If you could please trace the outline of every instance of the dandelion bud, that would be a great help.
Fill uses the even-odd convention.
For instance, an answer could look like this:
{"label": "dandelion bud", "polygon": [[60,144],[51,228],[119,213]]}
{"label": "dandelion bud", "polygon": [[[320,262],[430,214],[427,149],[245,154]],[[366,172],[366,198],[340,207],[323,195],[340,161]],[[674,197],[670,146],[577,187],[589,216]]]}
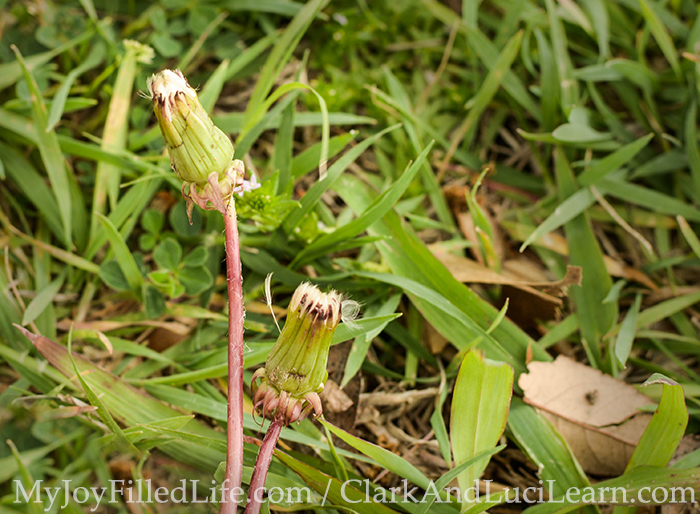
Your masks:
{"label": "dandelion bud", "polygon": [[[318,393],[322,391],[327,375],[326,369],[331,340],[342,316],[342,297],[338,292],[323,293],[314,285],[306,283],[297,288],[290,303],[285,324],[279,337],[268,357],[265,368],[259,369],[254,376],[253,381],[255,406],[263,415],[281,414],[287,424],[304,419],[312,410],[318,417],[322,412],[320,398]],[[257,378],[262,378],[260,385],[256,387],[255,382]]]}
{"label": "dandelion bud", "polygon": [[172,167],[183,181],[182,193],[187,202],[187,212],[190,217],[194,203],[207,210],[218,210],[223,213],[227,212],[233,193],[241,193],[261,186],[257,183],[244,180],[244,170],[243,161],[233,160],[234,148],[230,138],[214,124],[200,103],[195,90],[191,88],[180,71],[164,70],[148,78],[148,88],[160,129],[167,145]]}
{"label": "dandelion bud", "polygon": [[214,124],[199,101],[197,94],[189,85],[180,71],[164,70],[148,79],[148,87],[151,94],[156,116],[170,155],[172,167],[184,181],[201,185],[205,185],[211,172],[216,172],[219,179],[223,179],[223,174],[230,165],[234,154],[234,147],[229,137]]}

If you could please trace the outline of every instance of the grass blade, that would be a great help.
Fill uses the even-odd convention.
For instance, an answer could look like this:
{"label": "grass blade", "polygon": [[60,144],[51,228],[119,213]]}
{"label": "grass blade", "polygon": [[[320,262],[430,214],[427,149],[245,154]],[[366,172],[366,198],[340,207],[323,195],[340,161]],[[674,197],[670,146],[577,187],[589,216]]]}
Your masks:
{"label": "grass blade", "polygon": [[[481,452],[494,449],[505,428],[513,389],[513,369],[506,364],[485,360],[482,353],[476,350],[470,350],[466,355],[461,365],[454,389],[451,412],[451,425],[450,432],[455,465],[458,466],[475,457]],[[461,491],[467,491],[477,483],[488,463],[487,459],[482,460],[461,472],[457,478]],[[466,495],[462,500],[463,506],[471,505],[477,500]]]}
{"label": "grass blade", "polygon": [[551,485],[553,496],[550,500],[558,499],[564,496],[570,487],[590,487],[590,482],[572,453],[566,442],[550,423],[543,416],[527,405],[520,398],[513,398],[508,419],[508,434],[538,467],[539,475],[544,482]]}
{"label": "grass blade", "polygon": [[604,158],[590,168],[579,175],[578,180],[579,185],[583,187],[593,185],[611,173],[622,167],[635,157],[640,151],[646,147],[653,137],[653,134],[649,134],[617,150]]}
{"label": "grass blade", "polygon": [[329,0],[311,0],[297,13],[273,48],[261,72],[247,106],[241,134],[244,134],[258,122],[253,120],[271,90],[278,75],[291,56],[301,38],[317,14],[326,4]]}
{"label": "grass blade", "polygon": [[596,483],[586,494],[588,500],[584,501],[580,494],[575,495],[569,498],[561,497],[561,501],[555,502],[551,501],[542,503],[529,508],[525,512],[529,514],[564,514],[588,505],[593,501],[600,504],[618,504],[624,501],[631,504],[632,498],[636,504],[654,505],[658,504],[653,498],[651,492],[657,488],[668,490],[672,489],[679,494],[672,500],[677,503],[684,503],[690,501],[690,495],[686,496],[688,490],[700,492],[698,481],[700,474],[699,469],[680,470],[650,467],[642,467],[615,478]]}
{"label": "grass blade", "polygon": [[578,104],[579,98],[579,92],[578,83],[573,74],[573,66],[568,51],[568,43],[561,19],[558,15],[557,8],[553,0],[545,0],[549,23],[555,61],[557,66],[561,92],[560,95],[563,111],[568,114],[572,106]]}
{"label": "grass blade", "polygon": [[276,449],[275,456],[301,477],[308,485],[325,498],[327,503],[325,506],[353,504],[352,510],[360,514],[396,514],[398,513],[382,503],[376,502],[366,496],[365,491],[354,488],[351,483],[344,483],[334,477],[327,475],[310,465],[300,461]]}
{"label": "grass blade", "polygon": [[318,419],[321,424],[342,440],[360,452],[376,461],[381,466],[424,489],[428,487],[430,481],[425,475],[414,466],[401,457],[381,447],[358,438],[322,419]]}
{"label": "grass blade", "polygon": [[642,14],[651,32],[664,55],[670,64],[677,77],[681,79],[682,75],[680,66],[677,55],[677,51],[669,34],[662,22],[654,10],[652,10],[647,0],[639,0]]}
{"label": "grass blade", "polygon": [[626,315],[621,325],[621,327],[614,344],[614,353],[620,366],[625,369],[635,336],[637,317],[641,305],[642,295],[637,294],[633,305]]}
{"label": "grass blade", "polygon": [[585,212],[596,200],[590,189],[586,188],[577,191],[566,199],[556,208],[552,214],[539,225],[535,229],[522,244],[519,250],[522,253],[533,241],[537,241],[540,237],[553,231]]}
{"label": "grass blade", "polygon": [[700,240],[688,223],[681,215],[676,217],[681,232],[689,245],[691,249],[698,259],[700,257]]}
{"label": "grass blade", "polygon": [[398,128],[398,124],[387,128],[376,134],[367,138],[349,150],[332,165],[328,170],[325,178],[315,183],[304,195],[301,199],[299,208],[291,212],[284,221],[283,224],[285,231],[289,234],[313,208],[327,189],[331,187],[348,166],[353,162],[370,146],[387,133]]}
{"label": "grass blade", "polygon": [[[612,281],[605,267],[602,253],[595,237],[589,220],[584,213],[566,223],[565,230],[569,245],[570,264],[582,267],[583,272],[582,285],[571,287],[571,294],[576,304],[581,329],[582,341],[593,366],[598,367],[602,366],[599,344],[601,339],[615,323],[618,313],[618,306],[616,302],[603,303],[612,285]],[[558,148],[555,154],[555,170],[561,201],[576,193],[576,184],[572,172],[561,148]]]}
{"label": "grass blade", "polygon": [[[18,61],[0,64],[0,90],[4,89],[16,83],[23,76],[25,67],[31,72],[33,70],[52,60],[53,58],[70,49],[91,38],[95,32],[94,28],[90,28],[80,35],[64,43],[49,51],[27,57],[24,61],[27,66],[22,66]],[[104,27],[106,22],[100,23]]]}
{"label": "grass blade", "polygon": [[[127,40],[123,42],[126,51],[120,64],[103,132],[101,149],[116,152],[124,151],[126,147],[133,86],[136,74],[138,63],[150,63],[154,53],[153,49],[136,41]],[[91,222],[91,239],[95,238],[98,227],[98,214],[104,214],[106,210],[106,201],[109,196],[111,210],[115,208],[117,203],[121,178],[121,167],[100,160],[97,165],[92,210],[93,214]]]}
{"label": "grass blade", "polygon": [[80,75],[100,64],[104,58],[106,52],[104,44],[98,44],[93,47],[91,51],[84,61],[67,75],[56,94],[54,95],[48,116],[47,125],[47,130],[53,130],[62,117],[67,98],[74,82]]}
{"label": "grass blade", "polygon": [[642,466],[665,467],[674,455],[684,435],[688,422],[689,416],[686,408],[684,392],[682,386],[658,374],[653,374],[642,386],[646,386],[657,383],[662,383],[662,395],[658,406],[649,424],[645,430],[626,468],[626,472]]}
{"label": "grass blade", "polygon": [[[73,367],[74,362],[80,375],[94,392],[115,420],[128,426],[132,426],[147,423],[156,423],[161,420],[181,417],[182,413],[171,408],[156,399],[137,390],[120,379],[77,355],[70,356],[65,348],[40,335],[35,335],[20,326],[16,327],[30,340],[44,357],[65,377],[72,378],[76,373]],[[212,473],[225,457],[225,453],[204,448],[188,443],[168,444],[161,446],[162,451],[178,460]],[[223,435],[192,419],[183,429],[193,434],[223,439]]]}
{"label": "grass blade", "polygon": [[700,222],[700,210],[697,209],[678,199],[660,192],[635,184],[618,180],[604,179],[596,186],[602,194],[613,196],[621,200],[629,202],[663,214],[676,215],[680,215],[689,220]]}
{"label": "grass blade", "polygon": [[26,325],[31,323],[39,317],[53,300],[56,295],[60,290],[64,282],[67,275],[67,269],[65,269],[58,277],[41,289],[29,304],[26,309],[22,320],[22,325]]}
{"label": "grass blade", "polygon": [[12,48],[23,71],[26,82],[32,96],[32,108],[34,120],[37,126],[37,141],[44,165],[50,180],[58,206],[64,233],[64,244],[69,248],[72,244],[72,218],[70,180],[63,155],[55,132],[48,130],[48,112],[37,83],[18,49],[13,46]]}
{"label": "grass blade", "polygon": [[[316,143],[297,155],[292,159],[290,173],[292,178],[297,179],[316,168],[321,159],[322,143]],[[357,131],[353,130],[349,132],[329,139],[328,158],[333,158],[345,148],[349,143],[355,139],[358,133]]]}
{"label": "grass blade", "polygon": [[[97,408],[97,412],[100,418],[114,435],[116,448],[123,454],[130,455],[134,455],[139,453],[132,443],[127,440],[124,434],[108,410],[98,396],[88,384],[83,377],[73,357],[72,350],[72,325],[68,335],[68,347],[67,354],[69,357],[74,371],[91,405]],[[28,333],[23,334],[29,338]]]}
{"label": "grass blade", "polygon": [[[431,253],[408,225],[403,223],[395,212],[389,211],[384,218],[368,228],[368,234],[383,237],[376,245],[395,277],[405,277],[435,291],[444,298],[449,298],[462,314],[468,315],[479,327],[473,330],[461,323],[457,323],[452,315],[446,316],[446,312],[418,294],[412,294],[411,300],[426,318],[438,331],[458,348],[464,348],[488,329],[499,314],[498,310],[482,299],[454,277]],[[482,339],[487,357],[507,362],[513,366],[517,375],[525,370],[524,364],[528,348],[532,348],[534,358],[540,360],[552,360],[548,353],[533,345],[532,340],[508,319],[504,319],[492,333],[494,345],[489,337]],[[336,192],[358,214],[364,212],[377,196],[355,177],[341,176]]]}
{"label": "grass blade", "polygon": [[394,184],[374,201],[358,218],[328,234],[322,236],[318,238],[295,257],[290,267],[297,267],[313,259],[325,254],[338,244],[354,237],[365,231],[371,225],[384,216],[396,203],[404,193],[422,166],[432,148],[434,142],[431,142]]}
{"label": "grass blade", "polygon": [[110,219],[99,213],[96,214],[102,223],[105,230],[106,236],[109,240],[117,260],[131,289],[138,294],[143,281],[143,277],[129,247],[127,245],[122,236],[114,224]]}

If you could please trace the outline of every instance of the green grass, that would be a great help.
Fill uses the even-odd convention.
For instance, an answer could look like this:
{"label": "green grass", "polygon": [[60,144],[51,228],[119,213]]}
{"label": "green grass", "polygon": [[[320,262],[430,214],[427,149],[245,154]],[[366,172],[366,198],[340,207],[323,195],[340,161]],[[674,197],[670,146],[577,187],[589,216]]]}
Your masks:
{"label": "green grass", "polygon": [[[139,96],[151,72],[180,66],[214,120],[235,142],[236,154],[264,185],[236,201],[240,220],[246,320],[246,381],[265,359],[278,333],[264,303],[264,279],[271,271],[275,306],[285,307],[294,288],[305,279],[342,291],[362,304],[363,319],[340,327],[333,344],[352,341],[339,365],[343,386],[362,375],[362,393],[405,391],[412,398],[433,390],[429,399],[377,409],[375,421],[361,403],[361,421],[307,421],[282,431],[282,444],[270,470],[268,486],[312,488],[311,510],[328,494],[323,512],[366,512],[459,513],[461,502],[353,504],[365,491],[354,486],[341,495],[342,480],[375,478],[378,469],[389,470],[368,487],[379,496],[405,478],[421,488],[479,474],[491,458],[485,476],[512,488],[554,479],[558,498],[570,487],[620,485],[633,492],[651,484],[697,486],[699,450],[669,466],[681,436],[700,428],[698,281],[700,274],[700,158],[697,131],[700,72],[700,16],[691,0],[475,1],[258,0],[207,3],[165,0],[150,3],[84,0],[49,4],[32,11],[25,2],[0,2],[0,458],[0,514],[44,510],[37,504],[14,504],[13,480],[100,488],[116,478],[153,477],[160,485],[174,487],[182,479],[221,480],[225,455],[226,390],[226,335],[223,224],[219,214],[196,209],[191,226],[148,100]],[[562,353],[637,386],[656,372],[675,380],[641,390],[660,403],[623,476],[606,479],[584,471],[556,427],[523,400],[518,380],[530,360],[548,361]],[[569,265],[581,266],[583,279],[561,301],[477,280],[465,286],[440,261],[445,254],[471,259],[482,274],[528,265],[530,283],[563,278]],[[478,360],[471,347],[514,370],[513,388],[459,372]],[[478,402],[503,402],[513,391],[505,432],[508,452],[496,447],[505,419],[485,419]],[[498,472],[504,458],[526,470],[521,482]],[[499,492],[483,503],[464,506],[473,514],[507,501]],[[563,512],[583,506],[572,502],[529,507],[532,511]],[[246,443],[244,479],[249,479],[257,447]],[[246,435],[259,438],[264,430],[246,413]],[[31,343],[13,324],[48,337]],[[459,425],[480,437],[459,439]],[[210,505],[172,506],[204,512]],[[71,501],[71,513],[87,507]]]}

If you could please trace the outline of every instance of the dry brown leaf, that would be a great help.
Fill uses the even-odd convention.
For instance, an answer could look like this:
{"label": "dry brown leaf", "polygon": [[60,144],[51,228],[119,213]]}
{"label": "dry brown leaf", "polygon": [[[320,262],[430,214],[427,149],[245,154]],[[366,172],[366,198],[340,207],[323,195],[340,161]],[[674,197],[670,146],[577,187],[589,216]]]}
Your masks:
{"label": "dry brown leaf", "polygon": [[541,262],[535,262],[523,256],[522,257],[507,260],[502,263],[503,268],[514,275],[520,277],[524,280],[527,280],[535,282],[545,282],[549,281],[546,271]]}
{"label": "dry brown leaf", "polygon": [[438,332],[431,324],[426,322],[423,327],[423,340],[426,342],[430,352],[434,355],[441,355],[444,349],[449,345],[449,341]]}
{"label": "dry brown leaf", "polygon": [[166,328],[158,327],[148,336],[148,347],[158,352],[163,352],[187,338],[189,334],[176,333]]}
{"label": "dry brown leaf", "polygon": [[610,476],[622,473],[638,441],[651,418],[651,414],[639,412],[640,408],[653,402],[630,385],[594,369],[560,355],[554,362],[533,362],[528,365],[529,373],[520,376],[519,383],[524,392],[526,402],[541,409],[566,440],[585,471],[598,475]]}
{"label": "dry brown leaf", "polygon": [[658,289],[658,286],[647,276],[641,270],[617,261],[606,255],[603,258],[606,269],[610,275],[624,278],[630,281],[635,281],[644,285],[654,291]]}
{"label": "dry brown leaf", "polygon": [[483,257],[478,249],[480,246],[480,242],[476,232],[474,224],[470,212],[460,212],[455,215],[460,229],[465,239],[471,243],[470,252],[478,262],[479,264],[484,265]]}
{"label": "dry brown leaf", "polygon": [[[499,273],[486,267],[479,263],[468,258],[441,251],[436,247],[432,247],[433,254],[451,273],[459,282],[510,285],[558,305],[562,303],[558,297],[564,296],[569,286],[581,283],[581,267],[568,266],[566,276],[558,281],[548,281],[544,280],[541,272],[535,276],[536,280],[532,280],[532,267],[522,263],[518,263],[519,259],[503,262],[503,271]],[[518,272],[528,273],[528,275],[522,275]]]}
{"label": "dry brown leaf", "polygon": [[[524,330],[528,331],[537,330],[540,323],[560,319],[561,315],[562,300],[541,292],[535,289],[525,290],[519,287],[503,285],[501,292],[501,300],[508,299],[509,303],[506,316]],[[502,308],[504,304],[497,304],[497,308]],[[536,291],[538,294],[533,294],[529,291]]]}
{"label": "dry brown leaf", "polygon": [[[350,402],[349,406],[343,410],[338,412],[327,411],[325,415],[327,420],[336,426],[354,434],[354,430],[360,399],[360,394],[362,387],[362,372],[358,371],[342,389],[342,393],[347,397]],[[345,367],[348,356],[352,348],[353,341],[351,340],[340,344],[332,346],[330,350],[327,364],[328,376],[328,380],[336,384],[342,383],[345,373]],[[338,440],[338,443],[342,448],[344,443]]]}
{"label": "dry brown leaf", "polygon": [[66,318],[58,322],[57,326],[60,330],[69,331],[72,325],[74,330],[93,330],[101,332],[106,332],[132,326],[137,326],[160,327],[180,335],[188,335],[193,328],[181,322],[170,322],[154,320],[124,321],[95,321],[75,322]]}
{"label": "dry brown leaf", "polygon": [[692,294],[700,291],[700,287],[694,286],[665,286],[646,296],[644,303],[648,305],[654,305],[663,301],[673,298]]}
{"label": "dry brown leaf", "polygon": [[[638,282],[654,291],[659,288],[648,276],[638,269],[615,260],[608,255],[604,255],[603,258],[606,269],[610,275]],[[555,232],[551,232],[542,236],[532,243],[555,252],[561,255],[568,256],[569,252],[568,242],[563,236]],[[516,223],[503,223],[501,224],[514,240],[519,241],[525,241],[532,231],[529,227]]]}
{"label": "dry brown leaf", "polygon": [[[263,302],[257,301],[246,302],[246,311],[257,314],[266,315],[270,315],[270,306]],[[275,314],[278,319],[285,317],[287,313],[287,309],[277,306],[273,305],[272,308]]]}
{"label": "dry brown leaf", "polygon": [[354,405],[354,403],[350,397],[332,380],[327,380],[323,391],[320,396],[323,402],[323,409],[335,413],[344,412]]}
{"label": "dry brown leaf", "polygon": [[[619,440],[611,437],[609,430],[595,429],[577,424],[543,410],[544,416],[551,422],[568,444],[585,472],[599,476],[618,476],[623,473],[640,437],[647,425],[651,416],[646,414],[641,414],[632,418],[622,425],[630,433],[625,434],[628,439],[634,439],[634,443]],[[621,427],[609,427],[615,430]]]}

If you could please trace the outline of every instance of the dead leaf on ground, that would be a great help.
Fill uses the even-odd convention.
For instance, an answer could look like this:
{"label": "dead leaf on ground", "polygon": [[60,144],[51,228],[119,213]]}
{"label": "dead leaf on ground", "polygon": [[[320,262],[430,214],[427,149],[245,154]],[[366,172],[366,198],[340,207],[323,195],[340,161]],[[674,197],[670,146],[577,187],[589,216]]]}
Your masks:
{"label": "dead leaf on ground", "polygon": [[[610,275],[638,282],[644,285],[653,291],[657,290],[658,286],[648,276],[638,269],[618,261],[605,254],[603,258],[606,269]],[[545,234],[531,244],[551,250],[561,255],[568,256],[569,252],[568,242],[565,237],[555,232]],[[533,231],[532,228],[522,224],[510,222],[502,222],[501,224],[513,239],[517,241],[525,241]]]}
{"label": "dead leaf on ground", "polygon": [[509,302],[506,316],[524,330],[529,332],[536,333],[540,324],[548,321],[561,319],[562,304],[560,299],[557,303],[551,301],[551,296],[543,293],[535,295],[513,286],[503,285],[501,291],[501,299],[499,303],[495,305],[499,310],[504,307],[506,298]]}
{"label": "dead leaf on ground", "polygon": [[[345,396],[350,402],[346,408],[336,411],[329,408],[326,418],[335,425],[349,432],[354,434],[355,423],[359,404],[362,385],[362,372],[358,371],[353,377],[342,389],[338,389],[338,392]],[[330,350],[327,367],[328,371],[328,380],[326,387],[332,382],[331,388],[338,388],[337,384],[341,384],[344,377],[346,361],[353,345],[353,341],[349,340],[344,343],[332,346]],[[342,441],[338,439],[338,444],[343,445]],[[326,404],[324,399],[324,411]]]}
{"label": "dead leaf on ground", "polygon": [[441,355],[446,347],[449,345],[449,341],[443,336],[429,323],[425,321],[423,328],[423,341],[425,341],[431,354],[436,355]]}
{"label": "dead leaf on ground", "polygon": [[323,402],[324,411],[326,410],[335,413],[340,413],[345,411],[352,407],[354,403],[346,393],[332,380],[327,380],[323,391],[320,396]]}
{"label": "dead leaf on ground", "polygon": [[614,476],[622,474],[643,432],[651,418],[651,414],[640,412],[639,408],[654,403],[632,386],[592,368],[560,355],[554,362],[533,362],[528,365],[529,373],[520,376],[519,383],[524,392],[526,402],[540,409],[566,440],[585,471],[599,476]]}
{"label": "dead leaf on ground", "polygon": [[[546,281],[541,273],[536,276],[536,280],[532,280],[533,273],[531,267],[526,266],[522,263],[510,261],[503,262],[503,271],[499,273],[471,259],[438,250],[437,247],[431,247],[432,252],[435,256],[451,273],[459,282],[507,285],[515,287],[556,305],[562,305],[560,297],[565,296],[568,288],[572,285],[581,284],[581,268],[576,266],[568,266],[565,277],[558,281]],[[527,270],[529,276],[524,276],[519,273]]]}
{"label": "dead leaf on ground", "polygon": [[154,320],[113,321],[108,320],[102,321],[95,321],[77,322],[66,318],[58,322],[57,326],[60,330],[69,331],[72,325],[74,330],[93,330],[101,332],[107,332],[127,327],[136,326],[159,327],[180,335],[186,335],[190,333],[193,328],[183,323],[171,321],[170,322]]}
{"label": "dead leaf on ground", "polygon": [[[263,302],[257,301],[246,302],[246,311],[257,314],[266,315],[270,315],[270,306]],[[287,311],[288,309],[273,305],[272,308],[276,317],[279,319],[286,317]]]}
{"label": "dead leaf on ground", "polygon": [[[479,237],[472,217],[469,212],[456,212],[455,216],[461,231],[467,241],[471,242],[470,253],[478,262],[483,264],[483,257],[479,249],[481,246],[481,241]],[[498,225],[489,217],[493,234],[491,240],[496,254],[500,260],[505,259],[506,245]]]}
{"label": "dead leaf on ground", "polygon": [[189,334],[176,333],[166,328],[158,327],[152,332],[148,338],[148,347],[158,352],[163,352],[187,338]]}

